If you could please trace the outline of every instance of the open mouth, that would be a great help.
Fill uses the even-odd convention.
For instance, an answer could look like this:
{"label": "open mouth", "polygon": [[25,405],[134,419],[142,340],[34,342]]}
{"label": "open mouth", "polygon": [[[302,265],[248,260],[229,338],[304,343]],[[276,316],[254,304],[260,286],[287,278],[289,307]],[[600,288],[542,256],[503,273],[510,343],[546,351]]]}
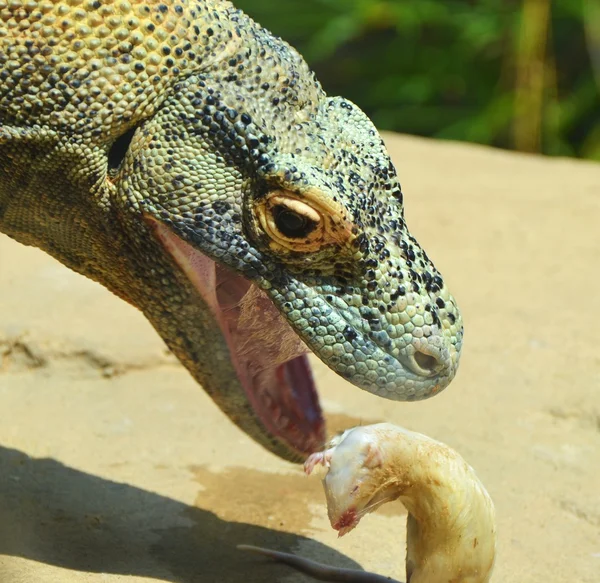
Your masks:
{"label": "open mouth", "polygon": [[360,520],[360,516],[358,516],[355,509],[351,508],[344,512],[332,525],[334,530],[338,531],[338,538],[343,536],[355,528]]}
{"label": "open mouth", "polygon": [[304,456],[320,449],[325,439],[325,424],[307,357],[307,347],[280,314],[266,294],[251,282],[218,264],[181,239],[162,223],[148,217],[157,237],[193,284],[211,310],[229,347],[232,365],[251,405],[265,428],[273,435]]}

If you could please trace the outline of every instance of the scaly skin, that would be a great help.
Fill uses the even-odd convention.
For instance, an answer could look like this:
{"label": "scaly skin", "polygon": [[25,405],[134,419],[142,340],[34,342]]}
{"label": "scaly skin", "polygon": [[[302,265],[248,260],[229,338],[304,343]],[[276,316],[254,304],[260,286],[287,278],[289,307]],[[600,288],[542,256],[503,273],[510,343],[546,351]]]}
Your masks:
{"label": "scaly skin", "polygon": [[[323,432],[319,429],[299,447],[269,427],[255,412],[237,357],[209,292],[204,292],[182,257],[199,252],[263,290],[291,328],[328,366],[357,386],[389,399],[416,400],[438,393],[454,378],[462,341],[462,322],[454,301],[437,271],[405,226],[400,185],[394,168],[373,125],[356,106],[341,98],[328,98],[298,53],[225,1],[0,0],[0,230],[21,243],[39,247],[72,269],[95,280],[140,309],[176,355],[235,424],[278,456],[297,460],[321,446]],[[225,273],[206,259],[200,273]],[[281,208],[288,226],[282,228]]]}

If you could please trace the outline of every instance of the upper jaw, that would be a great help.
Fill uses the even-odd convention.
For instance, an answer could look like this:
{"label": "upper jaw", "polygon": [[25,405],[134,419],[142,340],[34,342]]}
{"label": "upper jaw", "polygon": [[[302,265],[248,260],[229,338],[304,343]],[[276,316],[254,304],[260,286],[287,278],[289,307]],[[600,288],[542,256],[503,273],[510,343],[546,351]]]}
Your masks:
{"label": "upper jaw", "polygon": [[318,357],[335,372],[359,388],[390,400],[409,401],[425,399],[435,395],[448,386],[455,376],[458,367],[462,340],[462,330],[457,336],[454,343],[441,330],[427,338],[418,339],[408,344],[397,343],[384,348],[376,342],[377,336],[370,331],[366,322],[349,310],[339,310],[327,300],[327,294],[319,293],[299,280],[290,278],[280,290],[270,285],[266,291],[276,305],[285,315],[289,323]]}

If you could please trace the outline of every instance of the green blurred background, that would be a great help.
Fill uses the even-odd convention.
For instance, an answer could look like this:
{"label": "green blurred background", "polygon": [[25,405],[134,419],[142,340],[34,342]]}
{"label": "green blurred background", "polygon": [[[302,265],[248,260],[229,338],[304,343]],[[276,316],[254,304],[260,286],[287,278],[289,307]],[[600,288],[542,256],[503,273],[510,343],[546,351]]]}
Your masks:
{"label": "green blurred background", "polygon": [[263,25],[295,46],[308,61],[329,94],[346,96],[365,110],[380,129],[434,137],[475,142],[516,150],[600,160],[600,0],[234,0],[234,4]]}

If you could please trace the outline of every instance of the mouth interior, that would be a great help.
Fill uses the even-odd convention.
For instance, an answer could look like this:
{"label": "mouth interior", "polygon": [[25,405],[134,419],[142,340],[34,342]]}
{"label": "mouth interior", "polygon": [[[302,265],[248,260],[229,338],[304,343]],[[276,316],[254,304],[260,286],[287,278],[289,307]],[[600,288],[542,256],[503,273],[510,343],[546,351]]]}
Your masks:
{"label": "mouth interior", "polygon": [[299,453],[307,455],[322,448],[325,437],[325,426],[314,382],[306,354],[309,350],[280,314],[266,294],[248,280],[221,266],[186,243],[161,223],[155,222],[156,235],[189,278],[212,311],[230,350],[232,365],[252,407],[267,430]]}

